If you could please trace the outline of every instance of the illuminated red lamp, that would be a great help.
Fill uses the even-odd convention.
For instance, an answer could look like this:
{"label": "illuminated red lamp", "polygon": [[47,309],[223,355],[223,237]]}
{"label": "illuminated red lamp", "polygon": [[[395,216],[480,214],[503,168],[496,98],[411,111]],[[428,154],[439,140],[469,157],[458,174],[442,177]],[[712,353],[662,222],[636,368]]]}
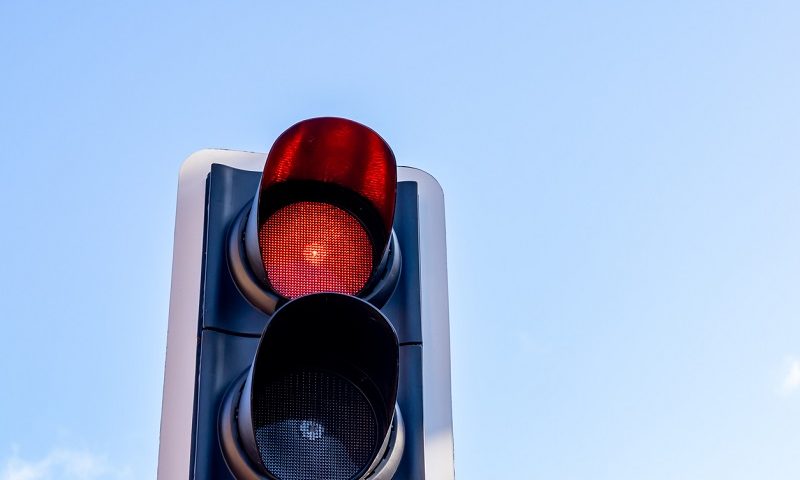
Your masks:
{"label": "illuminated red lamp", "polygon": [[285,298],[293,298],[311,293],[334,292],[353,295],[361,293],[369,284],[387,251],[393,221],[396,192],[396,161],[388,144],[376,133],[364,125],[341,118],[315,118],[295,124],[279,137],[268,154],[259,189],[256,221],[263,279],[275,293]]}

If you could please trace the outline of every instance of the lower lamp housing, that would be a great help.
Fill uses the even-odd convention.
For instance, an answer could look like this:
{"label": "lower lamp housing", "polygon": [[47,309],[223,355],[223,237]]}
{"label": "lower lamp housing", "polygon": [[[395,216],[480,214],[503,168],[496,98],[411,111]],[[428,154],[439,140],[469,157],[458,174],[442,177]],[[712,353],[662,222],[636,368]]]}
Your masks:
{"label": "lower lamp housing", "polygon": [[401,415],[396,403],[399,371],[399,343],[393,327],[379,310],[359,298],[333,293],[322,293],[300,297],[287,303],[275,312],[262,334],[252,365],[229,390],[220,410],[219,427],[220,441],[228,468],[240,479],[306,480],[310,479],[349,480],[364,479],[377,480],[390,479],[397,469],[404,448],[404,429]]}

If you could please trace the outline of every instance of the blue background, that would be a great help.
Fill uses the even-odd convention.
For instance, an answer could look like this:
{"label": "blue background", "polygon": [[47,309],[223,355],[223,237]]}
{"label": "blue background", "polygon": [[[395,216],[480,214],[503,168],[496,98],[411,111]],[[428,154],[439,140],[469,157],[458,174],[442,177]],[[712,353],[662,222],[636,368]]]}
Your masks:
{"label": "blue background", "polygon": [[446,194],[456,463],[458,479],[800,479],[800,229],[797,222],[800,203],[800,4],[792,1],[670,1],[644,2],[306,2],[289,6],[273,2],[0,2],[0,207],[2,215],[0,278],[0,480],[120,478],[155,478],[177,179],[180,162],[192,152],[209,146],[266,152],[277,135],[297,120],[320,115],[344,116],[370,125],[390,142],[400,163],[422,168],[438,178]]}

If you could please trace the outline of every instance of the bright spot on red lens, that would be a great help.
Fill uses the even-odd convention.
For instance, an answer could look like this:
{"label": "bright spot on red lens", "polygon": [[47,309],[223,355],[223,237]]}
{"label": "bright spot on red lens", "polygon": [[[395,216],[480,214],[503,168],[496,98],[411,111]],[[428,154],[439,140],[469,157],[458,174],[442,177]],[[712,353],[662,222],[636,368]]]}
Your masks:
{"label": "bright spot on red lens", "polygon": [[275,292],[287,298],[292,298],[318,292],[334,292],[354,295],[361,290],[369,279],[372,269],[372,245],[365,229],[357,219],[345,211],[330,204],[318,202],[298,202],[286,206],[276,211],[260,226],[259,239],[263,263],[270,284]]}

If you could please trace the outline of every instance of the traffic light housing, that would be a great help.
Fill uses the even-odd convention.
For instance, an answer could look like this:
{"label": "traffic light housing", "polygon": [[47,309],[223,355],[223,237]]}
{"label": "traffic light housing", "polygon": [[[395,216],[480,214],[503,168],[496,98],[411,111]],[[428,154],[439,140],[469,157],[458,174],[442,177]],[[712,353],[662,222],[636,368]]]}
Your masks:
{"label": "traffic light housing", "polygon": [[350,120],[325,118],[300,122],[278,138],[268,155],[208,149],[194,154],[184,164],[180,175],[158,474],[158,479],[299,479],[306,478],[355,479],[453,479],[452,427],[450,397],[449,335],[442,190],[431,176],[415,169],[395,166],[392,151],[375,132]]}

